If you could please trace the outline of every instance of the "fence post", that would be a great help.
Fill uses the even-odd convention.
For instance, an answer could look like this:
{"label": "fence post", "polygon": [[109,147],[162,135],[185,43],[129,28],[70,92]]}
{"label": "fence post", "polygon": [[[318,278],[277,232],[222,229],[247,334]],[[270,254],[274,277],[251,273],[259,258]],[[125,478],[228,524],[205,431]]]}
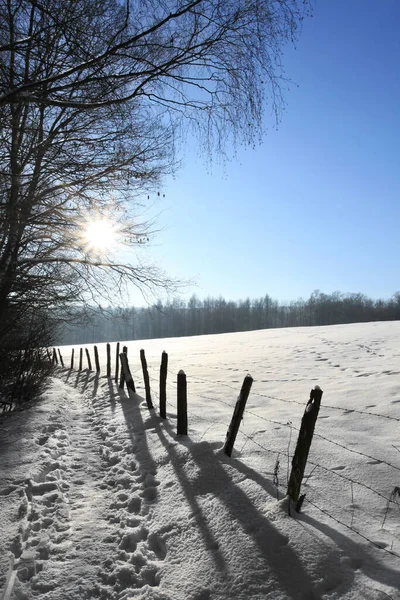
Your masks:
{"label": "fence post", "polygon": [[50,352],[48,348],[46,348],[47,357],[50,363],[52,361],[52,357]]}
{"label": "fence post", "polygon": [[86,347],[85,349],[88,365],[89,372],[90,371],[92,371],[92,367],[89,351]]}
{"label": "fence post", "polygon": [[111,348],[110,343],[107,343],[106,347],[107,357],[107,369],[106,374],[107,378],[111,378]]}
{"label": "fence post", "polygon": [[[306,406],[302,419],[295,451],[292,461],[292,468],[288,484],[287,495],[293,501],[298,503],[300,494],[301,485],[310,448],[316,422],[318,415],[323,392],[318,385],[310,391],[310,398]],[[295,509],[299,512],[301,505],[297,505]],[[304,499],[303,496],[301,503]]]}
{"label": "fence post", "polygon": [[99,360],[98,349],[96,345],[94,347],[94,355],[95,359],[96,371],[98,374],[100,371],[100,365]]}
{"label": "fence post", "polygon": [[52,355],[53,364],[57,364],[58,366],[58,360],[56,350],[53,346],[53,357]]}
{"label": "fence post", "polygon": [[159,408],[161,418],[166,418],[166,387],[168,364],[168,355],[164,350],[162,353],[160,369],[160,375],[159,398]]}
{"label": "fence post", "polygon": [[[119,384],[119,388],[123,389],[124,388],[125,378],[124,370],[122,369],[121,368]],[[123,354],[127,355],[128,350],[126,346],[123,346]]]}
{"label": "fence post", "polygon": [[116,354],[115,373],[115,383],[118,383],[119,373],[119,356],[120,344],[121,343],[117,342],[116,349]]}
{"label": "fence post", "polygon": [[145,356],[145,352],[143,348],[140,351],[140,358],[142,366],[144,380],[146,400],[148,408],[153,410],[153,406],[151,396],[149,376],[148,372],[147,363]]}
{"label": "fence post", "polygon": [[71,354],[71,358],[70,369],[72,370],[74,366],[74,349],[73,348]]}
{"label": "fence post", "polygon": [[79,371],[81,371],[83,366],[83,349],[81,346],[80,350],[79,361]]}
{"label": "fence post", "polygon": [[124,378],[126,383],[127,388],[131,390],[135,393],[136,393],[136,391],[134,381],[132,375],[130,371],[129,364],[127,356],[127,353],[124,352],[120,354],[121,368],[121,372],[125,373],[124,374]]}
{"label": "fence post", "polygon": [[230,457],[232,453],[233,448],[245,408],[246,404],[253,382],[253,378],[248,374],[244,379],[235,407],[227,433],[223,450],[226,455]]}
{"label": "fence post", "polygon": [[64,364],[60,349],[58,349],[58,351],[60,362],[62,367],[64,368]]}
{"label": "fence post", "polygon": [[180,370],[177,376],[177,435],[187,435],[187,384],[186,375],[184,371]]}

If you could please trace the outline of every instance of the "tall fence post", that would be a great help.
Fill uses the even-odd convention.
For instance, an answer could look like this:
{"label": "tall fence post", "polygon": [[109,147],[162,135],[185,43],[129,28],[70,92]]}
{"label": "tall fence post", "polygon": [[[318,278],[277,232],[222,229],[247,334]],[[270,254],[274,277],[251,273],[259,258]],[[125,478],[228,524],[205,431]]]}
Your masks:
{"label": "tall fence post", "polygon": [[136,392],[134,381],[132,375],[130,371],[129,364],[126,351],[120,354],[121,368],[121,370],[124,374],[124,379],[126,383],[127,388],[133,391],[133,393],[137,393]]}
{"label": "tall fence post", "polygon": [[50,352],[48,348],[46,348],[47,357],[50,363],[52,361],[52,357]]}
{"label": "tall fence post", "polygon": [[74,349],[73,348],[71,354],[71,358],[70,369],[72,370],[74,366]]}
{"label": "tall fence post", "polygon": [[186,375],[184,371],[180,370],[177,376],[177,435],[187,435],[187,384]]}
{"label": "tall fence post", "polygon": [[110,343],[107,343],[106,347],[107,359],[107,363],[106,374],[107,378],[111,378],[111,348]]}
{"label": "tall fence post", "polygon": [[58,360],[57,353],[55,348],[53,348],[53,354],[52,361],[53,359],[53,364],[57,364],[58,366]]}
{"label": "tall fence post", "polygon": [[81,346],[80,350],[79,359],[79,371],[81,371],[83,367],[83,349]]}
{"label": "tall fence post", "polygon": [[145,393],[147,405],[149,409],[153,409],[153,406],[151,396],[149,376],[148,371],[146,358],[144,349],[140,349],[140,358],[142,366],[144,381],[145,389]]}
{"label": "tall fence post", "polygon": [[62,367],[64,368],[64,363],[60,349],[58,349],[58,353],[60,361]]}
{"label": "tall fence post", "polygon": [[86,347],[85,350],[87,359],[88,367],[89,371],[92,371],[92,367],[89,351]]}
{"label": "tall fence post", "polygon": [[165,419],[166,417],[166,388],[168,365],[168,355],[164,350],[161,357],[160,374],[159,397],[159,406],[160,416]]}
{"label": "tall fence post", "polygon": [[115,383],[118,383],[119,373],[119,364],[120,358],[119,360],[120,348],[120,344],[121,343],[117,342],[116,347],[116,354],[115,373]]}
{"label": "tall fence post", "polygon": [[315,426],[319,411],[323,392],[318,385],[310,391],[310,398],[306,406],[302,419],[295,451],[292,461],[292,467],[287,490],[287,495],[292,501],[297,502],[296,509],[299,513],[304,496],[299,500],[301,485],[311,444]]}
{"label": "tall fence post", "polygon": [[[119,388],[123,389],[124,388],[125,378],[124,370],[121,368],[119,384]],[[126,346],[123,346],[123,354],[127,355],[128,350]]]}
{"label": "tall fence post", "polygon": [[96,371],[98,374],[100,371],[100,364],[99,360],[98,349],[96,345],[94,347],[94,355],[95,359]]}
{"label": "tall fence post", "polygon": [[232,453],[233,448],[245,408],[246,404],[251,388],[254,379],[248,374],[244,379],[235,407],[229,428],[227,434],[223,450],[226,455],[230,457]]}

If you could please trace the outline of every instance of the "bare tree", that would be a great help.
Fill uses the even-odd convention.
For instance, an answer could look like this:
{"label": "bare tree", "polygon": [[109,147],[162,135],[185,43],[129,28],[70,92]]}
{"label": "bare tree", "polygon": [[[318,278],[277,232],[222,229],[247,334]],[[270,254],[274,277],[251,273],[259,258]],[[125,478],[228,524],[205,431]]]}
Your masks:
{"label": "bare tree", "polygon": [[174,287],[174,283],[159,268],[140,261],[134,264],[116,260],[105,251],[100,255],[85,243],[84,224],[94,218],[109,218],[118,223],[119,233],[128,246],[139,246],[148,239],[152,224],[137,221],[138,198],[155,189],[163,175],[175,169],[174,148],[185,122],[198,133],[207,151],[221,150],[226,140],[253,142],[259,133],[266,94],[277,117],[282,104],[281,50],[284,43],[293,40],[309,7],[303,0],[140,0],[121,2],[114,0],[0,0],[0,316],[11,308],[31,306],[49,309],[72,302],[93,300],[128,281],[145,291],[157,286]]}

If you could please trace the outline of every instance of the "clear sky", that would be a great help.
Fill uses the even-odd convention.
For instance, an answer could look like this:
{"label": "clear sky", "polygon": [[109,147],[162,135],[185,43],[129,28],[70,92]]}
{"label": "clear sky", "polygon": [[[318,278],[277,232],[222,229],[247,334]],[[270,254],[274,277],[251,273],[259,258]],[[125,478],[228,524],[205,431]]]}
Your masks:
{"label": "clear sky", "polygon": [[306,297],[315,289],[323,291],[362,292],[373,297],[388,297],[400,288],[400,0],[316,0],[313,18],[306,21],[296,48],[287,47],[283,57],[286,74],[294,83],[286,95],[287,107],[277,132],[273,129],[274,121],[267,106],[265,124],[270,129],[257,149],[239,149],[237,156],[223,167],[214,163],[211,174],[204,160],[189,145],[183,154],[184,165],[173,179],[167,179],[163,190],[166,196],[157,207],[163,212],[159,223],[166,228],[157,238],[150,252],[172,276],[195,279],[198,285],[188,291],[202,298],[209,295],[235,299],[266,295],[282,300]]}

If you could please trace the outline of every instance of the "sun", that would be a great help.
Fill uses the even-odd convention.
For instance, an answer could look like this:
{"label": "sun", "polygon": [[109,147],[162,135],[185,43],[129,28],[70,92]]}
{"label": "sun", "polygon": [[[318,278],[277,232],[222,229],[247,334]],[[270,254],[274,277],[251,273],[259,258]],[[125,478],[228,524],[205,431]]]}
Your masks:
{"label": "sun", "polygon": [[86,249],[99,253],[111,250],[117,245],[118,235],[116,226],[108,219],[104,217],[100,217],[87,222],[84,227],[82,236]]}

